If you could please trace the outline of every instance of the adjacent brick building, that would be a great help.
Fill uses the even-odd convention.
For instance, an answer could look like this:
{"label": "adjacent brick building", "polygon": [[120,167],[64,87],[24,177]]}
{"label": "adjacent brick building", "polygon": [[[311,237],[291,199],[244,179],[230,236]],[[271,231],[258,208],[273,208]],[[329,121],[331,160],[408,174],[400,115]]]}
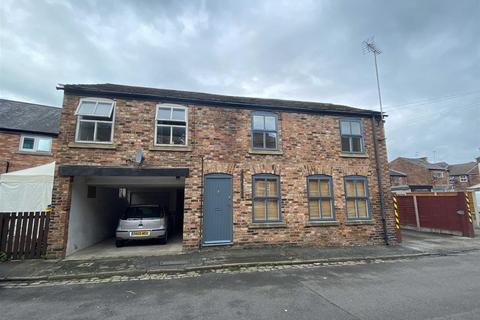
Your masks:
{"label": "adjacent brick building", "polygon": [[467,163],[448,165],[449,175],[449,179],[450,183],[456,191],[466,191],[469,187],[480,184],[480,157],[476,157],[476,161],[469,162]]}
{"label": "adjacent brick building", "polygon": [[[138,87],[105,84],[101,85],[66,85],[59,88],[65,91],[58,147],[55,157],[57,165],[53,203],[54,207],[48,241],[49,255],[59,257],[85,246],[94,240],[78,239],[72,232],[88,232],[89,225],[101,223],[86,220],[80,206],[88,202],[87,187],[118,189],[134,195],[136,189],[144,192],[153,190],[166,199],[171,210],[181,213],[183,245],[185,251],[213,245],[253,246],[272,245],[357,245],[397,243],[391,207],[389,177],[383,123],[378,112],[331,104],[295,101],[238,97]],[[115,191],[109,203],[113,203],[119,193]],[[385,217],[385,225],[382,219],[382,206]]]}
{"label": "adjacent brick building", "polygon": [[53,161],[53,154],[59,129],[60,108],[4,99],[0,99],[0,173],[15,171],[45,164]]}
{"label": "adjacent brick building", "polygon": [[448,191],[450,188],[449,184],[448,167],[447,163],[429,163],[426,157],[420,158],[409,158],[399,157],[389,163],[389,168],[397,172],[401,172],[407,176],[400,182],[396,177],[396,175],[391,175],[391,184],[394,189],[402,184],[406,181],[411,191]]}
{"label": "adjacent brick building", "polygon": [[465,191],[470,187],[480,183],[480,176],[479,172],[480,164],[480,156],[473,162],[450,165],[444,162],[432,163],[428,162],[427,157],[419,158],[408,158],[400,157],[389,163],[390,171],[390,181],[393,191],[397,193],[403,193],[409,191],[430,191],[434,192],[449,191]]}

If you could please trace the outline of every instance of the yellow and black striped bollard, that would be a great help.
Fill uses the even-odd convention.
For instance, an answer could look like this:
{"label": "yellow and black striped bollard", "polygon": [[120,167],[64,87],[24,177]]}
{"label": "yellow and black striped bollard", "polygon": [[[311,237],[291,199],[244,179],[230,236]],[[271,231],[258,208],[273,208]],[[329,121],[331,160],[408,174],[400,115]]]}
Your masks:
{"label": "yellow and black striped bollard", "polygon": [[465,193],[465,197],[467,210],[469,222],[472,224],[473,222],[472,216],[472,212],[470,204],[470,198],[468,193],[466,191]]}
{"label": "yellow and black striped bollard", "polygon": [[395,225],[397,230],[400,230],[400,224],[398,210],[398,204],[397,197],[395,196],[393,196],[394,211],[395,219]]}

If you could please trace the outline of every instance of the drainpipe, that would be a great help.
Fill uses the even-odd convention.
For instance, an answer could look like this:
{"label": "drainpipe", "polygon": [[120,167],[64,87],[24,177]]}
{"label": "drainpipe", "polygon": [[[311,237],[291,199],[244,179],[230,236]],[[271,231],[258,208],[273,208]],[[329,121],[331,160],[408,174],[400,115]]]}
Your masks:
{"label": "drainpipe", "polygon": [[201,159],[201,189],[200,208],[200,218],[199,225],[200,223],[199,234],[199,240],[198,247],[200,250],[202,246],[203,228],[203,215],[204,187],[204,157],[202,154]]}
{"label": "drainpipe", "polygon": [[379,191],[380,202],[380,206],[382,221],[384,236],[384,241],[386,245],[389,245],[388,233],[387,226],[385,210],[384,197],[383,188],[382,184],[381,165],[379,157],[378,143],[375,122],[375,116],[372,116],[371,120],[372,126],[372,131],[374,147],[376,167],[376,172]]}
{"label": "drainpipe", "polygon": [[8,161],[6,161],[6,172],[4,173],[8,173],[9,172],[10,162]]}

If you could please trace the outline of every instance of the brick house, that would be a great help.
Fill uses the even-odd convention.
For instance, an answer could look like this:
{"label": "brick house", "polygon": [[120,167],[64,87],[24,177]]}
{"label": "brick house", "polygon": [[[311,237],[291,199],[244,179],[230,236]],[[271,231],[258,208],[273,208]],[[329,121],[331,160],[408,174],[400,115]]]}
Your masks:
{"label": "brick house", "polygon": [[[383,123],[378,112],[331,104],[229,96],[108,84],[93,85],[65,85],[58,88],[64,91],[58,150],[55,156],[57,167],[54,187],[53,210],[48,240],[49,257],[62,257],[110,236],[116,222],[115,211],[135,201],[162,201],[175,218],[184,252],[219,244],[243,247],[270,245],[297,245],[342,246],[397,243],[391,207],[388,168]],[[105,230],[91,231],[103,225]]]}
{"label": "brick house", "polygon": [[59,130],[60,115],[61,109],[54,107],[4,99],[0,99],[0,173],[3,173],[20,170],[45,164],[53,161],[53,151],[56,145],[56,140]]}
{"label": "brick house", "polygon": [[[448,165],[442,162],[438,163],[429,163],[426,157],[418,158],[409,158],[399,157],[389,163],[389,169],[406,174],[407,185],[411,191],[447,191],[450,189],[448,171]],[[399,181],[395,175],[390,175],[391,184],[394,189],[399,186]]]}
{"label": "brick house", "polygon": [[466,163],[449,165],[448,167],[449,173],[449,178],[450,184],[454,186],[455,191],[464,191],[468,188],[475,185],[480,184],[480,157],[476,157],[476,161]]}
{"label": "brick house", "polygon": [[476,161],[466,163],[450,165],[444,162],[432,163],[428,162],[427,158],[406,158],[400,157],[389,163],[390,184],[393,192],[398,193],[403,193],[413,191],[464,191],[469,187],[473,186],[480,183],[480,176],[479,172],[480,164],[480,157],[476,158]]}

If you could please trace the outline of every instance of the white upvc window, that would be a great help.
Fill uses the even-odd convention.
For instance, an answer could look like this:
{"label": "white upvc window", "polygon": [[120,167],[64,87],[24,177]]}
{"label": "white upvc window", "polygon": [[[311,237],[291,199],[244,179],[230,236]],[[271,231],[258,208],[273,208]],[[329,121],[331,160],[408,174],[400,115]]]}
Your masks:
{"label": "white upvc window", "polygon": [[173,104],[158,104],[156,109],[155,128],[155,145],[164,146],[186,146],[188,141],[188,116],[187,112],[188,110],[185,106]]}
{"label": "white upvc window", "polygon": [[110,144],[113,140],[113,134],[115,107],[115,102],[109,99],[89,98],[82,98],[80,101],[75,114],[77,117],[76,142],[85,143],[99,143]]}
{"label": "white upvc window", "polygon": [[20,141],[19,151],[26,152],[51,153],[52,145],[52,137],[38,136],[26,135],[22,135]]}
{"label": "white upvc window", "polygon": [[467,175],[463,175],[461,176],[460,177],[460,182],[464,183],[468,182],[468,177]]}

